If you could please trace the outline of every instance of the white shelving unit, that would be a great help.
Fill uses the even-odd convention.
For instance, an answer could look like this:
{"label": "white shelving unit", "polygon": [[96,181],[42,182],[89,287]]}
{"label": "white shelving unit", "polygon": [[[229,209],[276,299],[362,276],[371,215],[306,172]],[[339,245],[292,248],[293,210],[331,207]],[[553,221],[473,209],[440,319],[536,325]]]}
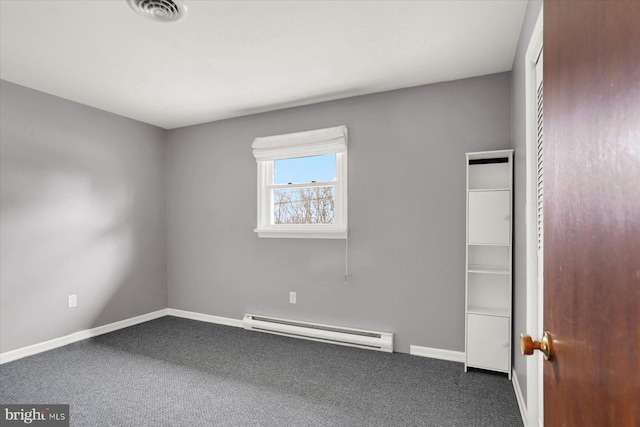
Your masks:
{"label": "white shelving unit", "polygon": [[467,214],[466,241],[465,362],[465,371],[470,367],[507,373],[511,377],[512,277],[512,217],[513,195],[513,149],[483,152],[467,153]]}

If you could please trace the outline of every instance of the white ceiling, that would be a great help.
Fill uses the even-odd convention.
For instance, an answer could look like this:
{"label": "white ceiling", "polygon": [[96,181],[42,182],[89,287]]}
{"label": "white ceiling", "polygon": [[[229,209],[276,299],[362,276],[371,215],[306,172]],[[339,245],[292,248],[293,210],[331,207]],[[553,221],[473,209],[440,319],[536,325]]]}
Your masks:
{"label": "white ceiling", "polygon": [[511,68],[526,7],[525,0],[326,1],[184,1],[188,15],[178,22],[162,23],[143,18],[132,11],[126,0],[28,0],[0,0],[0,78],[15,83],[167,129],[316,102],[506,71]]}

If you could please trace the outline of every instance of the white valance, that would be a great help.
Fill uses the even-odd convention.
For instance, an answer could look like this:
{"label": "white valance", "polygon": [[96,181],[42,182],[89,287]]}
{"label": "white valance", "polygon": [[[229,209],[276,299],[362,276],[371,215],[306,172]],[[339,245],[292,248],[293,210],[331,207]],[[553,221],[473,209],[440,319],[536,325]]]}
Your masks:
{"label": "white valance", "polygon": [[263,161],[299,157],[303,157],[346,152],[347,150],[347,126],[343,126],[287,134],[255,138],[252,146],[254,155],[257,161]]}

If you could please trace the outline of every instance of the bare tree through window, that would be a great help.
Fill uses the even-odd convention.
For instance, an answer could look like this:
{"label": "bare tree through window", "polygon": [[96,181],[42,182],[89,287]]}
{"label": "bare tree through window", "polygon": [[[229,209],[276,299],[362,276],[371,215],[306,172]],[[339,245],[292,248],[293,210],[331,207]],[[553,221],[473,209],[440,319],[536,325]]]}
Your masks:
{"label": "bare tree through window", "polygon": [[334,219],[334,186],[318,186],[316,187],[304,187],[288,189],[280,189],[274,190],[274,224],[332,224]]}

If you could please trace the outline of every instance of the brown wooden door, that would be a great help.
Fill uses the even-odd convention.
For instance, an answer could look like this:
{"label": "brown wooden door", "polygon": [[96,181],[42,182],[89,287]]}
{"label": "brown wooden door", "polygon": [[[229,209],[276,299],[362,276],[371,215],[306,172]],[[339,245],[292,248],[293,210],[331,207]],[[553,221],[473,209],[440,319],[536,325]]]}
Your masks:
{"label": "brown wooden door", "polygon": [[544,363],[544,413],[546,426],[640,426],[640,1],[544,1],[544,148],[545,170],[544,199],[544,327],[554,339],[555,360]]}

